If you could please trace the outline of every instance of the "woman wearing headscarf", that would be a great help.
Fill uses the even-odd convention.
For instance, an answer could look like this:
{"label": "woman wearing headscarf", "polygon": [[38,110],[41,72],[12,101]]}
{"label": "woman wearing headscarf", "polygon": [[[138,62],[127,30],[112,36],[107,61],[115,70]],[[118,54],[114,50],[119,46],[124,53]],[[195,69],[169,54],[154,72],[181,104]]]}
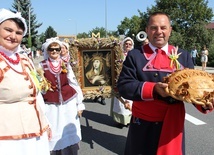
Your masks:
{"label": "woman wearing headscarf", "polygon": [[61,47],[61,51],[60,56],[61,54],[61,59],[66,63],[70,63],[70,57],[69,48],[69,44],[66,42],[62,41],[61,43],[62,43]]}
{"label": "woman wearing headscarf", "polygon": [[[132,101],[128,100],[127,100],[119,96],[115,97],[113,97],[112,100],[111,116],[112,116],[114,121],[120,124],[118,125],[121,127],[130,123],[131,115],[131,111]],[[128,53],[128,52],[134,48],[134,44],[133,40],[129,37],[127,37],[123,40],[122,45],[122,51],[123,49],[122,57],[122,61],[124,61]]]}
{"label": "woman wearing headscarf", "polygon": [[20,46],[21,42],[27,31],[27,26],[25,20],[20,13],[14,13],[8,10],[4,9],[0,9],[0,93],[0,115],[1,113],[0,122],[0,155],[48,155],[49,153],[48,137],[51,138],[48,121],[45,115],[45,107],[43,99],[41,94],[39,90],[39,82],[36,76],[36,71],[34,66],[31,60],[27,56],[23,54],[19,54],[22,50]]}
{"label": "woman wearing headscarf", "polygon": [[43,92],[43,96],[45,101],[47,112],[47,117],[49,118],[52,130],[52,138],[49,143],[51,155],[77,155],[79,148],[79,143],[81,139],[81,135],[80,122],[79,118],[81,113],[77,112],[85,109],[83,102],[82,104],[83,97],[79,86],[71,69],[69,64],[61,59],[60,54],[63,46],[62,42],[57,39],[59,38],[49,38],[43,45],[44,56],[44,60],[40,62],[40,65],[44,71],[44,75],[51,85],[51,89],[49,89],[45,92]]}
{"label": "woman wearing headscarf", "polygon": [[[63,41],[61,46],[61,58],[64,62],[67,67],[68,71],[68,76],[69,84],[76,90],[78,95],[77,94],[77,98],[76,96],[77,103],[82,103],[82,102],[84,98],[83,99],[83,94],[80,86],[77,80],[75,75],[74,74],[73,70],[70,64],[71,64],[70,60],[71,56],[70,58],[69,48],[69,44],[68,43]],[[83,104],[78,104],[77,111],[78,109],[78,115],[81,116],[83,111],[85,108],[85,107],[81,105]]]}

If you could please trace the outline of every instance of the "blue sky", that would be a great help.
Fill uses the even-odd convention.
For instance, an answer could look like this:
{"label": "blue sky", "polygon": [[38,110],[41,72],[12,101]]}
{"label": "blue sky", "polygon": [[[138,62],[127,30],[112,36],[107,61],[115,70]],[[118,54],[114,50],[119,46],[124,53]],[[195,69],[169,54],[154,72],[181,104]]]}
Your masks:
{"label": "blue sky", "polygon": [[[86,32],[87,33],[94,28],[99,27],[106,27],[107,24],[107,30],[113,31],[117,30],[117,27],[125,17],[131,18],[134,15],[139,15],[138,9],[142,12],[146,11],[147,7],[150,7],[155,4],[155,0],[55,0],[31,0],[32,8],[35,10],[33,11],[37,18],[38,23],[43,23],[43,25],[38,29],[40,33],[44,32],[50,25],[54,28],[58,35],[74,35],[78,33]],[[11,9],[13,4],[14,0],[1,0],[0,7],[1,8]],[[214,0],[209,0],[208,6],[214,9]]]}

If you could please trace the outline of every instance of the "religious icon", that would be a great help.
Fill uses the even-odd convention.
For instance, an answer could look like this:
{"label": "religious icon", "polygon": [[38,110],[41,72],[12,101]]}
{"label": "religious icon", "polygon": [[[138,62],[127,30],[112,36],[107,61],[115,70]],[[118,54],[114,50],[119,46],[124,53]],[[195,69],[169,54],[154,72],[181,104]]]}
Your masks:
{"label": "religious icon", "polygon": [[85,77],[86,79],[85,82],[85,86],[96,86],[111,85],[111,51],[102,51],[96,52],[98,51],[93,52],[89,52],[85,51],[83,55],[84,55]]}

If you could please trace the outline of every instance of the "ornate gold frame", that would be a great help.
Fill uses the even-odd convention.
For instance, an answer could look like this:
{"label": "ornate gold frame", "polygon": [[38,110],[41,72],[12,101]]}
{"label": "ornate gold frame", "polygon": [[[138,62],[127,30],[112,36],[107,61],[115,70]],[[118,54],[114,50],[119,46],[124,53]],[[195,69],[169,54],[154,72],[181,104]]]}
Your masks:
{"label": "ornate gold frame", "polygon": [[[120,40],[116,38],[112,37],[106,38],[97,38],[91,37],[93,38],[86,38],[77,40],[73,40],[70,44],[70,48],[71,62],[73,70],[80,85],[83,92],[84,98],[85,99],[93,99],[96,97],[102,96],[105,98],[110,98],[112,95],[112,89],[115,89],[117,80],[122,66],[122,62],[121,60],[122,56],[122,52]],[[84,65],[83,61],[84,57],[84,51],[90,52],[91,51],[96,51],[100,52],[105,51],[110,51],[111,53],[111,76],[112,80],[111,85],[106,85],[89,87],[85,87],[84,84],[85,80],[84,73]]]}

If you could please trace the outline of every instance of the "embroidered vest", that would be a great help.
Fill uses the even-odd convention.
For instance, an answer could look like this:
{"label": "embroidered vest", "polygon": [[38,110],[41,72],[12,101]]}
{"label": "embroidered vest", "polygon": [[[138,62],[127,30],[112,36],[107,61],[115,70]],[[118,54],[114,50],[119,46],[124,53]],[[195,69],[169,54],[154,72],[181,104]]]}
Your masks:
{"label": "embroidered vest", "polygon": [[64,102],[66,102],[74,98],[77,94],[76,90],[70,86],[68,80],[67,75],[66,73],[62,73],[56,74],[50,71],[50,67],[47,60],[43,60],[40,64],[42,65],[44,71],[44,75],[46,78],[46,79],[50,81],[52,86],[53,91],[48,90],[45,95],[44,93],[43,95],[44,101],[52,104],[60,104]]}

